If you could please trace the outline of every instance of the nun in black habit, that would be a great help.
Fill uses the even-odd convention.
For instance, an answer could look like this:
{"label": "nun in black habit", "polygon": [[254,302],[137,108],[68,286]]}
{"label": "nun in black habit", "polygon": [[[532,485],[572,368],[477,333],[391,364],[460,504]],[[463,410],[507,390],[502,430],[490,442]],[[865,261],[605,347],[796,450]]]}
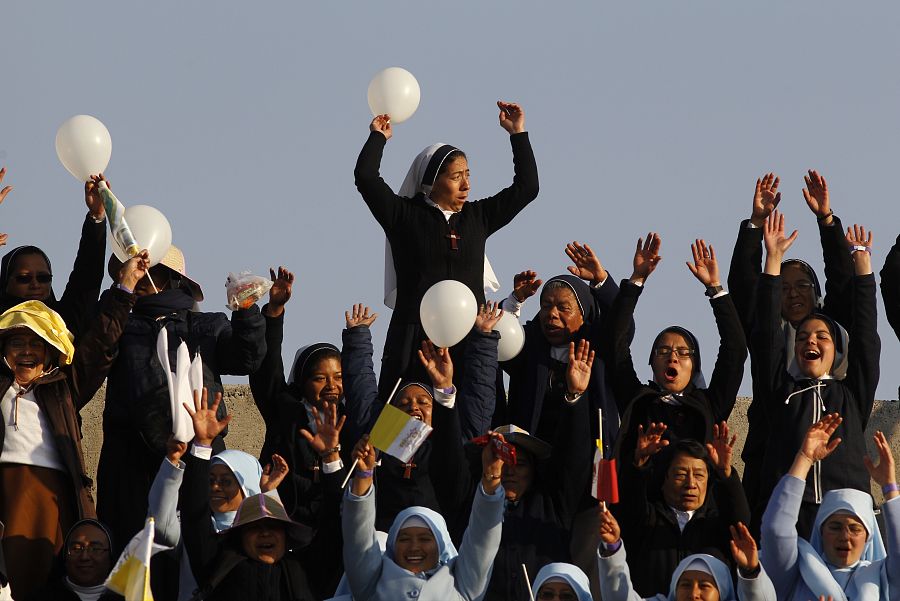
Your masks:
{"label": "nun in black habit", "polygon": [[[493,290],[497,289],[496,279],[485,255],[485,245],[488,237],[511,221],[539,192],[537,168],[525,126],[524,111],[518,104],[499,102],[499,124],[510,134],[515,173],[512,185],[489,197],[468,203],[469,171],[465,154],[453,146],[442,144],[429,145],[414,161],[398,195],[380,177],[379,169],[384,147],[392,132],[389,115],[377,115],[370,124],[371,132],[359,156],[354,173],[356,185],[370,211],[384,230],[387,240],[385,287],[385,303],[394,310],[386,338],[379,382],[379,396],[383,401],[399,376],[423,380],[416,354],[424,335],[419,316],[419,305],[424,294],[433,284],[446,279],[454,279],[468,286],[481,306],[485,303],[485,283]],[[462,365],[462,354],[457,350],[454,358]]]}

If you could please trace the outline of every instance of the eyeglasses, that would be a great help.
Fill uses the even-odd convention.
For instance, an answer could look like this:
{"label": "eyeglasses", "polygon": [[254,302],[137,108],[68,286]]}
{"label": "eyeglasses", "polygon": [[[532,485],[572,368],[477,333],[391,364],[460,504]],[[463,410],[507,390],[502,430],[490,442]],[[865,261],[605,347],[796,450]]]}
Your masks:
{"label": "eyeglasses", "polygon": [[41,284],[47,284],[52,282],[52,274],[48,273],[39,273],[35,274],[29,273],[21,273],[13,275],[13,279],[20,284],[28,284],[34,281],[36,281]]}
{"label": "eyeglasses", "polygon": [[538,592],[537,599],[541,601],[549,601],[555,599],[559,599],[562,601],[577,601],[577,596],[569,592],[562,592],[558,593],[554,591],[546,590]]}
{"label": "eyeglasses", "polygon": [[782,284],[782,293],[787,293],[793,290],[799,293],[806,293],[812,290],[814,287],[813,283],[806,281],[801,281],[794,284],[790,284],[786,283]]}
{"label": "eyeglasses", "polygon": [[674,348],[669,346],[660,346],[653,349],[654,355],[660,357],[669,357],[674,353],[681,357],[691,357],[694,353],[694,349],[683,347]]}
{"label": "eyeglasses", "polygon": [[96,557],[110,550],[106,547],[91,544],[87,545],[76,544],[71,546],[67,550],[67,555],[72,556],[76,556],[84,554]]}

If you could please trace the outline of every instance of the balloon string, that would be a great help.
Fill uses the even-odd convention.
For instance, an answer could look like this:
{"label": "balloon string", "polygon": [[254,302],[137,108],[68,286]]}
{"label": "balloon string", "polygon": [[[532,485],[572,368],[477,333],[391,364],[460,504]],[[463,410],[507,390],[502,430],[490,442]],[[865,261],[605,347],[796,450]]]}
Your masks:
{"label": "balloon string", "polygon": [[156,286],[152,279],[148,269],[146,275],[150,282],[152,287],[153,287],[155,293],[159,293],[159,291]]}

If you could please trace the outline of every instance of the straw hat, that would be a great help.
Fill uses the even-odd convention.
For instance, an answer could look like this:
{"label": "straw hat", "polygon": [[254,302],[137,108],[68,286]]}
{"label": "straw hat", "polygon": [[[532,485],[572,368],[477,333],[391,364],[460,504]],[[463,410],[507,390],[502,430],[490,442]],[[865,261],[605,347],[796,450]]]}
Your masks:
{"label": "straw hat", "polygon": [[40,301],[30,300],[14,306],[9,309],[0,316],[0,338],[10,335],[24,328],[31,330],[60,353],[60,364],[65,365],[71,364],[74,356],[73,335],[69,332],[65,323],[60,315]]}
{"label": "straw hat", "polygon": [[[180,276],[182,284],[188,289],[195,301],[199,302],[203,300],[204,296],[201,288],[198,283],[187,276],[185,266],[185,259],[181,250],[172,243],[167,251],[158,264],[168,268]],[[123,264],[115,255],[111,255],[108,264],[108,274],[115,280],[119,270]]]}

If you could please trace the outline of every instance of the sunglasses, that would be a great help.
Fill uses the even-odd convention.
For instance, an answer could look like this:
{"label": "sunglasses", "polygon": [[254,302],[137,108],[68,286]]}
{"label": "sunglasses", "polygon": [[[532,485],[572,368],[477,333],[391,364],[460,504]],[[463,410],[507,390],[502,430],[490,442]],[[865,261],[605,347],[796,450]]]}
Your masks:
{"label": "sunglasses", "polygon": [[14,274],[13,279],[20,284],[28,284],[34,281],[36,281],[41,284],[47,284],[52,282],[52,274],[48,273],[39,273],[35,274],[27,273]]}

